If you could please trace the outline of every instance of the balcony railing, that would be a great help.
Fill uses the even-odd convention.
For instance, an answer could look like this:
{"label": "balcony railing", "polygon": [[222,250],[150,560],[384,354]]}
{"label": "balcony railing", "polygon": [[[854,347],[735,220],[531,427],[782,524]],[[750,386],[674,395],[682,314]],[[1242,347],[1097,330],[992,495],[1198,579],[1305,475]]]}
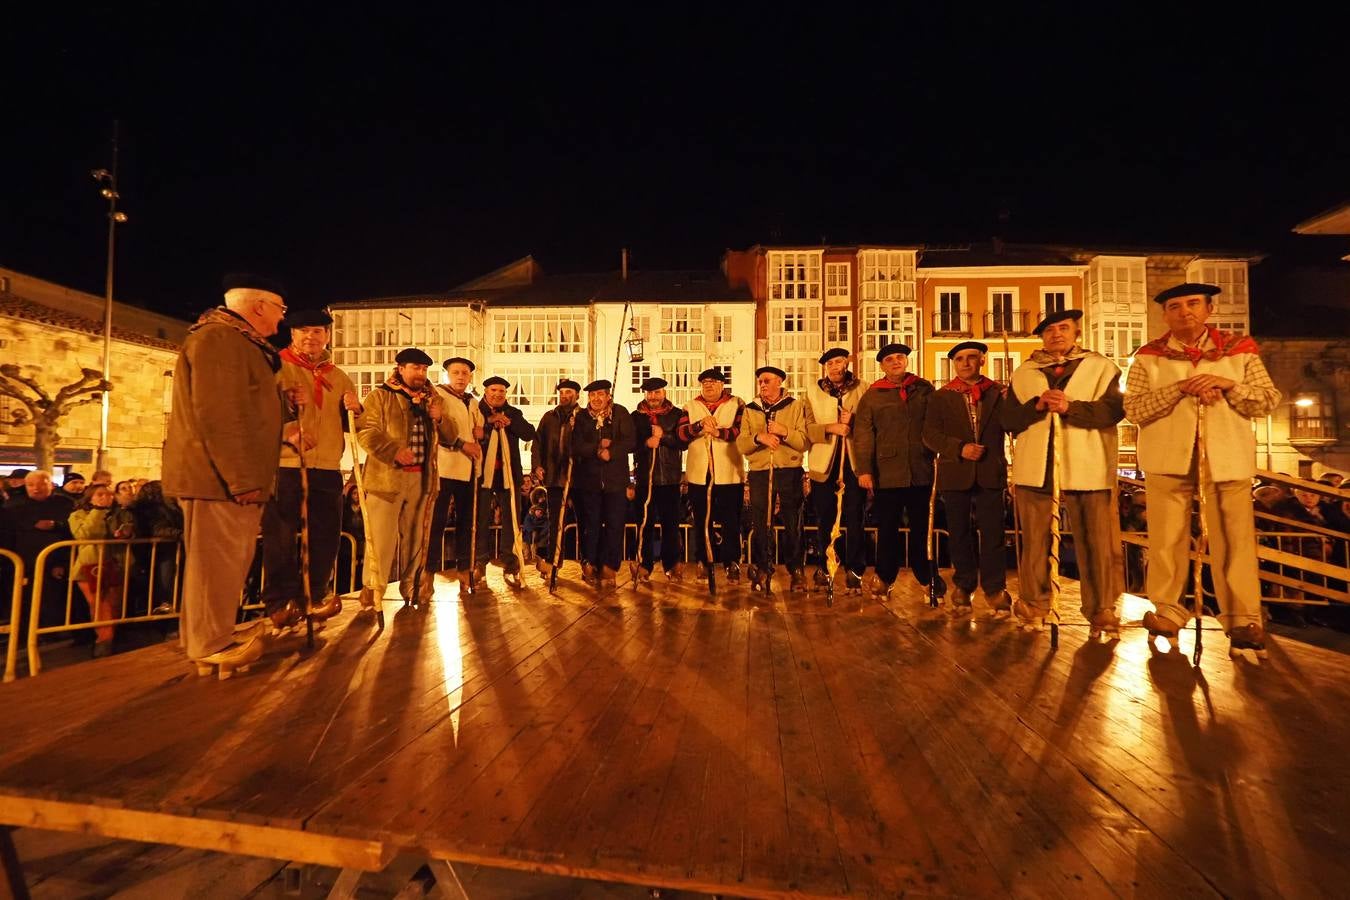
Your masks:
{"label": "balcony railing", "polygon": [[1001,311],[985,312],[983,319],[984,333],[986,337],[1000,337],[1005,334],[1011,337],[1027,336],[1031,329],[1031,317],[1030,310],[1022,310],[1006,309]]}
{"label": "balcony railing", "polygon": [[952,336],[973,337],[971,315],[965,312],[946,312],[941,311],[932,313],[933,336]]}

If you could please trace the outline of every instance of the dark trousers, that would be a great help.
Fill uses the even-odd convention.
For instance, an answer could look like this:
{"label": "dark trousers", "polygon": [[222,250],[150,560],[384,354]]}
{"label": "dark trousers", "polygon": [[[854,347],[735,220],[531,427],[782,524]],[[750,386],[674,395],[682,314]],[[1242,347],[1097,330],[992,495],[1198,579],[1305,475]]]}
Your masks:
{"label": "dark trousers", "polygon": [[[743,490],[741,483],[714,485],[712,493],[712,516],[709,531],[713,532],[715,547],[713,561],[725,563],[739,562],[740,556],[740,524]],[[706,485],[689,484],[689,495],[694,512],[693,532],[698,561],[705,563],[709,561],[704,538],[704,525],[708,510]],[[720,544],[717,530],[720,525]]]}
{"label": "dark trousers", "polygon": [[596,566],[603,566],[616,571],[623,561],[624,551],[623,543],[627,509],[627,498],[623,489],[615,491],[596,491],[577,496],[577,507],[582,528],[582,559]]}
{"label": "dark trousers", "polygon": [[909,528],[908,559],[912,571],[920,584],[927,585],[930,573],[926,547],[928,526],[928,510],[931,486],[913,486],[901,488],[883,488],[875,491],[873,508],[878,527],[876,574],[887,585],[893,583],[900,570],[900,542],[899,529],[903,521]]}
{"label": "dark trousers", "polygon": [[519,572],[522,561],[516,557],[513,549],[515,540],[515,524],[511,512],[511,491],[503,488],[486,489],[479,488],[478,501],[476,564],[483,567],[493,556],[493,506],[494,500],[500,508],[500,535],[498,539],[500,562],[507,573]]}
{"label": "dark trousers", "polygon": [[[773,495],[778,498],[781,521],[784,527],[781,535],[782,559],[789,572],[799,570],[802,565],[801,529],[802,491],[801,468],[775,468],[773,475]],[[768,470],[748,472],[753,523],[752,561],[762,569],[772,570],[777,565],[775,547],[778,543],[768,521],[772,500],[768,495]]]}
{"label": "dark trousers", "polygon": [[444,551],[445,533],[450,505],[453,499],[456,518],[453,559],[454,567],[462,571],[470,568],[471,523],[472,517],[473,481],[441,478],[439,492],[436,497],[432,515],[431,534],[427,560],[427,570],[434,573],[446,568]]}
{"label": "dark trousers", "polygon": [[[835,551],[848,570],[861,576],[866,566],[866,534],[864,528],[865,493],[858,485],[856,477],[851,466],[845,465],[843,511],[839,521],[844,531],[835,544]],[[834,524],[837,506],[837,481],[831,480],[824,482],[812,482],[811,497],[817,531],[817,543],[824,566],[825,552]]]}
{"label": "dark trousers", "polygon": [[[1005,589],[1006,579],[1003,490],[976,487],[965,491],[942,491],[941,496],[946,513],[950,552],[954,570],[954,584],[968,592],[973,592],[978,584],[988,596]],[[978,531],[978,564],[976,546]],[[974,527],[972,531],[972,510],[974,517]]]}
{"label": "dark trousers", "polygon": [[[304,602],[296,535],[300,529],[301,491],[299,468],[279,468],[276,493],[265,507],[262,522],[265,585],[262,598],[268,613],[275,611],[290,601]],[[310,589],[315,603],[325,598],[334,571],[341,531],[342,475],[337,470],[307,469]]]}
{"label": "dark trousers", "polygon": [[661,560],[664,571],[668,573],[682,560],[680,539],[682,516],[682,507],[679,484],[653,485],[650,504],[647,515],[647,528],[642,540],[642,554],[641,565],[650,572],[654,569],[655,557],[656,525],[660,525]]}

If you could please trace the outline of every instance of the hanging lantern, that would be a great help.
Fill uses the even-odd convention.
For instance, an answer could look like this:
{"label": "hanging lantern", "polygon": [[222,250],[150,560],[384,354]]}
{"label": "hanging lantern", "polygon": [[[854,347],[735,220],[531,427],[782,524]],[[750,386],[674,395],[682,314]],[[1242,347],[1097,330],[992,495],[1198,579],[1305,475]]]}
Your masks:
{"label": "hanging lantern", "polygon": [[637,333],[635,328],[630,325],[628,329],[628,336],[624,343],[627,348],[628,353],[631,363],[638,363],[643,361],[644,357],[644,339]]}

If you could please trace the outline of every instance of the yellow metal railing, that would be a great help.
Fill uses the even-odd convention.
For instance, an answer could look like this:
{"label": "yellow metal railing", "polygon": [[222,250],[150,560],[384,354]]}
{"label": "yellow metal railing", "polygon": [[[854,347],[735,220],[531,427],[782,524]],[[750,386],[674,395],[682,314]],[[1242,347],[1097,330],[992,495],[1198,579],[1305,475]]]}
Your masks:
{"label": "yellow metal railing", "polygon": [[0,564],[12,570],[12,587],[9,608],[9,618],[6,624],[0,624],[0,634],[6,635],[6,657],[3,680],[8,683],[17,677],[18,648],[20,640],[20,626],[22,614],[22,601],[25,576],[25,568],[22,558],[10,550],[0,549]]}

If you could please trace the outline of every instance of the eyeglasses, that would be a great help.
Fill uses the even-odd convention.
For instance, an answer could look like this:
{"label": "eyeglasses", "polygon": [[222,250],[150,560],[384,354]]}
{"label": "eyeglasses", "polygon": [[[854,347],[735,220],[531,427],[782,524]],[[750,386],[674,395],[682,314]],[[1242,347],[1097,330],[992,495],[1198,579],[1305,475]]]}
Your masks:
{"label": "eyeglasses", "polygon": [[282,316],[284,317],[288,311],[288,307],[284,303],[280,303],[269,299],[263,298],[263,302],[277,307],[281,312]]}

